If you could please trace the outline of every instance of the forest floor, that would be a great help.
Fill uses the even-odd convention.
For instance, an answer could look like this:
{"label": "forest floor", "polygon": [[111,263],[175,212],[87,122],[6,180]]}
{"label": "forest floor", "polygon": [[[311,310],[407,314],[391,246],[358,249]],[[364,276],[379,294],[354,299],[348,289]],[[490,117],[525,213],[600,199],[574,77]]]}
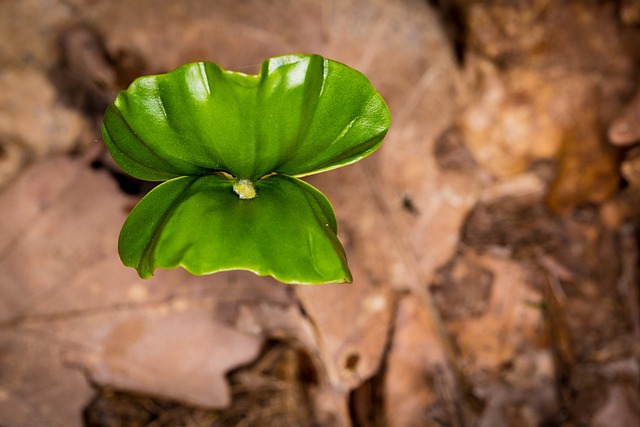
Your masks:
{"label": "forest floor", "polygon": [[[635,145],[640,141],[640,8],[637,3],[530,0],[522,2],[335,0],[235,0],[174,2],[153,0],[0,0],[0,426],[146,427],[173,426],[399,426],[561,426],[640,427],[640,155]],[[390,105],[392,126],[379,151],[357,164],[307,178],[332,202],[355,282],[347,285],[291,286],[240,271],[195,277],[182,270],[161,271],[145,282],[117,259],[117,236],[126,215],[151,186],[125,176],[107,155],[99,131],[104,108],[138,76],[169,71],[183,63],[206,60],[240,72],[255,73],[263,59],[286,53],[317,53],[363,71]]]}

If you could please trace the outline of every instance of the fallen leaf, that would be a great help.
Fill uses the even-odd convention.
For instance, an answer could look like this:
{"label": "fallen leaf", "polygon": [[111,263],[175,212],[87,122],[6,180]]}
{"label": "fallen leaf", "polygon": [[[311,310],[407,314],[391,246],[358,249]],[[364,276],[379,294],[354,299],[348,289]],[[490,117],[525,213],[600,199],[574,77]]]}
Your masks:
{"label": "fallen leaf", "polygon": [[[486,310],[482,315],[473,317],[472,322],[454,318],[445,322],[454,337],[456,345],[465,361],[465,372],[473,378],[492,371],[493,366],[513,362],[521,352],[528,348],[535,349],[537,344],[545,341],[543,325],[544,319],[542,310],[535,305],[543,299],[541,293],[529,285],[528,279],[532,274],[518,262],[495,255],[482,255],[467,253],[466,255],[473,263],[477,263],[491,275],[492,280],[490,296]],[[448,286],[445,280],[440,286]]]}
{"label": "fallen leaf", "polygon": [[638,93],[625,105],[609,127],[608,132],[608,139],[612,144],[620,146],[626,146],[634,143],[640,141],[640,93]]}
{"label": "fallen leaf", "polygon": [[45,327],[59,339],[71,343],[71,349],[65,358],[87,371],[93,381],[106,387],[167,398],[200,407],[223,408],[231,403],[230,391],[225,376],[227,372],[255,359],[263,341],[258,337],[247,335],[211,319],[212,301],[197,307],[189,300],[181,302],[175,301],[170,305],[153,309],[114,312],[91,316],[91,319],[71,320],[64,322],[54,322]]}
{"label": "fallen leaf", "polygon": [[640,396],[635,388],[629,388],[622,385],[614,385],[609,388],[607,399],[594,415],[590,426],[595,427],[636,427],[640,426]]}
{"label": "fallen leaf", "polygon": [[70,368],[64,361],[64,343],[55,342],[47,337],[17,329],[8,329],[4,324],[0,331],[0,406],[2,424],[8,426],[28,426],[47,425],[57,427],[82,427],[81,411],[90,400],[93,390],[81,371]]}
{"label": "fallen leaf", "polygon": [[5,138],[20,142],[32,157],[40,159],[48,155],[66,152],[78,147],[79,140],[86,146],[88,131],[88,124],[86,118],[77,111],[66,106],[57,99],[56,89],[44,73],[31,68],[21,69],[4,68],[0,74],[0,134]]}
{"label": "fallen leaf", "polygon": [[434,328],[431,316],[419,299],[409,295],[401,299],[398,305],[394,334],[388,357],[384,391],[385,413],[388,420],[393,420],[393,426],[410,427],[435,424],[443,418],[453,425],[460,421],[456,417],[456,409],[446,406],[455,400],[456,386],[449,367],[446,354],[441,349],[439,332]]}
{"label": "fallen leaf", "polygon": [[[182,272],[159,274],[155,282],[143,281],[118,261],[116,246],[118,231],[132,198],[122,194],[106,173],[92,170],[79,160],[57,158],[33,166],[12,186],[0,196],[0,224],[6,226],[0,260],[1,327],[8,366],[52,366],[50,375],[45,368],[36,382],[29,369],[12,369],[12,377],[3,382],[4,404],[33,408],[33,417],[27,415],[15,424],[38,425],[39,405],[54,405],[41,396],[55,396],[69,403],[58,403],[58,423],[71,426],[70,414],[86,402],[90,389],[86,372],[96,383],[211,407],[222,407],[229,404],[230,397],[225,378],[226,371],[255,359],[261,347],[262,337],[243,333],[215,320],[212,312],[225,302],[234,305],[239,300],[289,301],[283,284],[256,285],[252,274],[230,274],[201,278]],[[65,376],[84,380],[84,387],[61,388],[56,384],[66,384]],[[23,387],[41,386],[40,393],[24,393]]]}

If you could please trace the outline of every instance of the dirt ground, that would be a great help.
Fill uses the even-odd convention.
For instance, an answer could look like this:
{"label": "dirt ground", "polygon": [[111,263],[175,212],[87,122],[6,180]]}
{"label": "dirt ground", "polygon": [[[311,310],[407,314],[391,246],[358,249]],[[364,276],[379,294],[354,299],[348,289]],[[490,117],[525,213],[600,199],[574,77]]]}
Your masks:
{"label": "dirt ground", "polygon": [[[170,427],[255,426],[454,427],[553,426],[640,427],[640,5],[639,1],[309,0],[0,0],[0,426]],[[286,53],[317,53],[363,71],[388,102],[393,124],[380,150],[360,163],[307,178],[332,201],[355,282],[347,285],[289,286],[242,271],[195,277],[181,270],[161,271],[146,282],[119,262],[117,236],[127,213],[152,186],[123,175],[105,151],[99,131],[103,111],[137,76],[168,71],[184,63],[204,60],[251,74],[265,58]]]}

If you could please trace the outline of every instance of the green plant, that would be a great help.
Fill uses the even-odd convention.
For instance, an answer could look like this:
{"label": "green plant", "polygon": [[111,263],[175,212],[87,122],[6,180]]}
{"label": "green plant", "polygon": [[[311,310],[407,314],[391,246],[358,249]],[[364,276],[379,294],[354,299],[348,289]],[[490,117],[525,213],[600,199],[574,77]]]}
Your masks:
{"label": "green plant", "polygon": [[123,226],[119,241],[119,253],[124,265],[136,268],[142,278],[150,277],[155,269],[181,266],[198,275],[233,269],[246,269],[260,275],[270,275],[283,282],[308,284],[352,281],[344,250],[337,237],[336,219],[331,205],[323,194],[298,178],[354,163],[372,153],[380,144],[390,125],[389,111],[384,101],[363,74],[343,64],[314,55],[288,55],[265,60],[257,76],[224,70],[214,63],[202,62],[184,65],[166,74],[141,77],[120,93],[105,114],[102,129],[103,138],[112,156],[125,172],[139,179],[164,182],[147,194],[132,211]]}

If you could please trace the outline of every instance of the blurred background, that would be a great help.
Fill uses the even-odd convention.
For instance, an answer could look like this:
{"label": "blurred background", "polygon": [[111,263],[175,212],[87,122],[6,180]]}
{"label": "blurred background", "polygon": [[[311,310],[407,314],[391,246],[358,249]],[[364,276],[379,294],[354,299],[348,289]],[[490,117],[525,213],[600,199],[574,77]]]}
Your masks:
{"label": "blurred background", "polygon": [[[640,217],[640,1],[634,0],[599,1],[541,0],[315,0],[0,0],[0,422],[1,426],[148,426],[399,426],[561,426],[640,427],[640,310],[638,232]],[[364,72],[389,104],[393,126],[379,150],[362,162],[307,179],[331,200],[355,280],[351,285],[289,286],[242,271],[195,277],[181,270],[161,271],[145,282],[117,259],[117,236],[126,215],[151,186],[123,175],[104,149],[99,130],[104,108],[139,75],[167,72],[184,63],[207,60],[236,71],[255,73],[265,58],[288,53],[318,53]]]}

